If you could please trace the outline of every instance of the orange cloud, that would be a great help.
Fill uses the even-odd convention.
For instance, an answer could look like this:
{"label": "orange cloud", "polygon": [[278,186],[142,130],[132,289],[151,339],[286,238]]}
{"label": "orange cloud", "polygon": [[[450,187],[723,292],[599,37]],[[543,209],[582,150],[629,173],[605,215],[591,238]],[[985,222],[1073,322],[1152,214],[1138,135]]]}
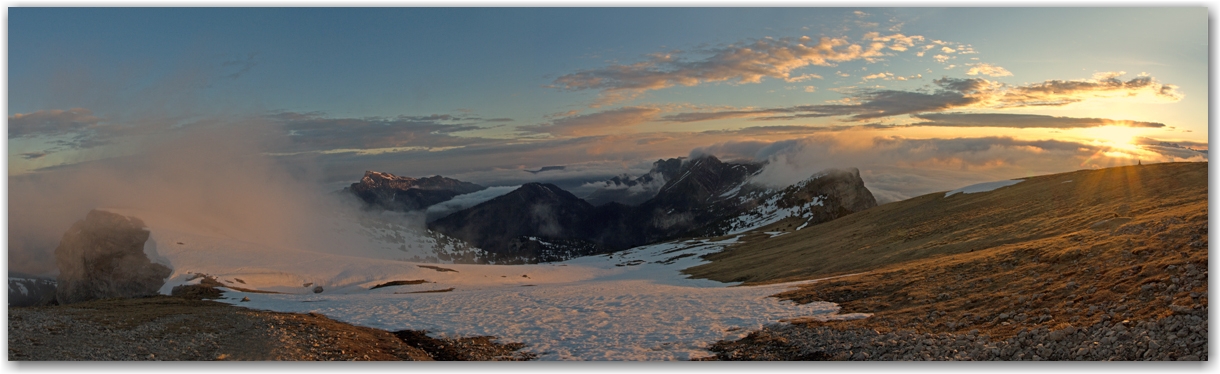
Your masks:
{"label": "orange cloud", "polygon": [[904,48],[910,41],[922,37],[896,34],[891,36],[875,38],[895,43],[888,46],[883,42],[875,42],[864,45],[851,43],[845,38],[823,37],[816,41],[808,37],[797,38],[763,39],[712,50],[710,56],[696,61],[684,61],[668,55],[653,55],[646,61],[630,64],[620,64],[563,75],[555,80],[553,87],[569,90],[602,90],[602,97],[596,105],[631,99],[647,91],[679,86],[692,86],[713,82],[758,83],[764,78],[780,79],[791,82],[821,77],[809,74],[793,76],[794,70],[810,66],[834,66],[840,62],[859,60],[874,62],[885,56],[884,49]]}
{"label": "orange cloud", "polygon": [[8,135],[10,139],[31,136],[54,136],[87,129],[95,126],[102,121],[89,110],[84,108],[73,108],[66,110],[42,110],[25,114],[19,113],[9,116],[8,121]]}
{"label": "orange cloud", "polygon": [[1012,73],[1002,67],[986,63],[966,64],[972,67],[967,71],[966,75],[977,75],[981,74],[993,77],[1012,76]]}

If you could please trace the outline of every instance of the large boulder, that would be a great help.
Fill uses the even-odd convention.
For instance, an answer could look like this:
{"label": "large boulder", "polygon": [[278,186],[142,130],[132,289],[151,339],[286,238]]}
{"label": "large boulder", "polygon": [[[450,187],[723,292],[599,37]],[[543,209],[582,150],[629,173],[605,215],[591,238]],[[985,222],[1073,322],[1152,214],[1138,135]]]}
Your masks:
{"label": "large boulder", "polygon": [[145,251],[145,245],[151,234],[140,219],[92,209],[85,219],[77,222],[65,233],[55,251],[56,262],[60,272],[57,280],[56,299],[61,304],[66,304],[104,298],[129,298],[156,295],[172,271],[169,267],[151,261]]}

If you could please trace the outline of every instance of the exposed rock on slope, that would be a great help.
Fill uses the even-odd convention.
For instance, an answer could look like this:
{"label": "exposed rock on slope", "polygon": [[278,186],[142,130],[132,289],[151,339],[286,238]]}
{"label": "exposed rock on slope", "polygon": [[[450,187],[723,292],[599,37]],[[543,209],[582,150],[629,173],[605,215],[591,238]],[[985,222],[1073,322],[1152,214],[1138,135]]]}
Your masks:
{"label": "exposed rock on slope", "polygon": [[151,235],[141,220],[103,211],[93,210],[88,213],[85,219],[77,222],[66,232],[54,253],[60,273],[57,279],[56,299],[61,305],[100,298],[128,298],[155,295],[171,273],[171,268],[150,261],[143,248]]}
{"label": "exposed rock on slope", "polygon": [[366,171],[364,177],[358,182],[345,189],[358,197],[369,206],[394,211],[409,211],[420,210],[441,202],[449,200],[458,195],[479,191],[487,188],[476,184],[439,176],[426,177],[418,179],[373,171]]}

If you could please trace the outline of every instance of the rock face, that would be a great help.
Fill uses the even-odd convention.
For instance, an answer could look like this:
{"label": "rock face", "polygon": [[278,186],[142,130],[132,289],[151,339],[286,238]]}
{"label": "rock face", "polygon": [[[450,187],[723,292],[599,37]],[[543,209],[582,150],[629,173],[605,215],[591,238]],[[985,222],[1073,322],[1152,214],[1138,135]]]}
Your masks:
{"label": "rock face", "polygon": [[345,189],[359,198],[369,207],[397,211],[411,211],[424,209],[432,205],[449,200],[458,195],[479,191],[487,188],[476,184],[439,176],[426,177],[418,179],[373,171],[366,171],[364,178]]}
{"label": "rock face", "polygon": [[466,241],[486,251],[494,263],[510,263],[559,261],[574,257],[609,252],[682,237],[720,235],[741,232],[793,217],[801,217],[806,225],[822,223],[848,214],[876,206],[876,200],[864,186],[857,170],[828,170],[785,189],[769,189],[751,184],[749,179],[761,170],[762,164],[722,162],[711,155],[690,160],[658,161],[656,174],[667,181],[653,197],[635,207],[612,201],[597,207],[553,185],[534,183],[524,185],[517,190],[434,221],[429,225],[431,229]]}
{"label": "rock face", "polygon": [[55,251],[56,260],[60,273],[57,279],[56,299],[61,305],[101,298],[128,298],[155,295],[171,273],[171,268],[150,261],[143,248],[151,235],[141,220],[103,211],[93,210],[88,213],[85,219],[75,223],[64,235]]}

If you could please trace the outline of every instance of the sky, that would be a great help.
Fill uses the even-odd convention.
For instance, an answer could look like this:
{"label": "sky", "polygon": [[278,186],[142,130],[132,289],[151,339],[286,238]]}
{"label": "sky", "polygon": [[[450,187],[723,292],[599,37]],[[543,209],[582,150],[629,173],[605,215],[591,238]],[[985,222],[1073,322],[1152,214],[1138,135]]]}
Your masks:
{"label": "sky", "polygon": [[[641,174],[657,159],[703,154],[771,162],[776,183],[792,183],[826,167],[858,167],[870,187],[889,201],[975,182],[1141,162],[1205,161],[1208,135],[1208,12],[1201,8],[532,8],[9,8],[8,172],[11,178],[107,163],[126,164],[204,128],[256,139],[257,146],[241,149],[329,189],[355,181],[368,169],[416,177],[439,174],[489,185],[512,185],[533,181],[563,181],[567,187],[618,174]],[[543,166],[566,166],[561,170],[526,174]]]}

